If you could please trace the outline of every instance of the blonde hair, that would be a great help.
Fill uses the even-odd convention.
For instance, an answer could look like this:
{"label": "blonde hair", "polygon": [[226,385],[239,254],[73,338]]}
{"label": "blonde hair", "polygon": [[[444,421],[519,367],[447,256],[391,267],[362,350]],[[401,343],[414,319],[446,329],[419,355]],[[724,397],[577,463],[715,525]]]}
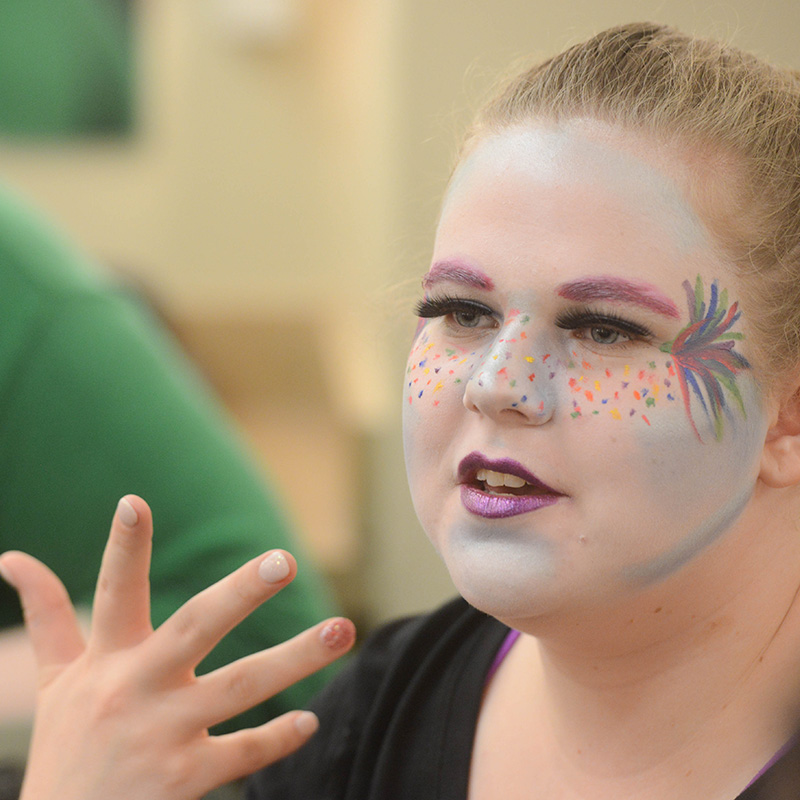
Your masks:
{"label": "blonde hair", "polygon": [[695,154],[697,176],[719,173],[724,168],[725,181],[692,180],[693,190],[707,225],[722,248],[738,267],[745,283],[749,323],[755,330],[754,343],[764,363],[774,371],[795,370],[800,366],[800,81],[797,73],[774,66],[726,44],[689,36],[662,24],[638,23],[611,28],[506,81],[478,114],[465,139],[461,157],[478,141],[510,127],[540,119],[558,121],[586,117],[657,137],[657,141],[681,145]]}

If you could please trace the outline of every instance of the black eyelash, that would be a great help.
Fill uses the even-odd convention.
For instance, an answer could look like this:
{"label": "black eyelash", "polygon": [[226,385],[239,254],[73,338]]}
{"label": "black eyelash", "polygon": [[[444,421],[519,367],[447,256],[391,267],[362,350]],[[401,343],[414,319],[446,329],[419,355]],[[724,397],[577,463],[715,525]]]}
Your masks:
{"label": "black eyelash", "polygon": [[432,318],[441,317],[456,312],[470,311],[484,316],[493,316],[494,312],[487,306],[476,301],[448,296],[434,298],[425,298],[419,301],[415,307],[416,316],[423,318]]}
{"label": "black eyelash", "polygon": [[587,308],[567,309],[560,313],[556,320],[555,324],[559,327],[566,330],[575,330],[588,327],[608,327],[637,338],[646,340],[653,338],[653,332],[645,326],[630,321],[620,317],[612,312],[597,312]]}

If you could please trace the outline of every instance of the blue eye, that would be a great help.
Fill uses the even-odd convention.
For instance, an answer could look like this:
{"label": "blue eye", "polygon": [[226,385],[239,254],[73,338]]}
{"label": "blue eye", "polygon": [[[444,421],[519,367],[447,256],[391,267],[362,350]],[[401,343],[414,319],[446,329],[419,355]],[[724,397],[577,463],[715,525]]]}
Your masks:
{"label": "blue eye", "polygon": [[467,299],[446,296],[438,298],[425,298],[416,305],[416,315],[422,318],[445,318],[452,327],[458,328],[475,329],[485,327],[495,327],[495,315],[491,308],[479,302]]}
{"label": "blue eye", "polygon": [[559,327],[573,332],[576,338],[588,340],[596,344],[608,347],[615,346],[624,346],[636,341],[647,342],[653,340],[653,333],[643,325],[627,320],[612,313],[604,313],[593,311],[589,309],[578,308],[565,311],[558,316],[555,324]]}
{"label": "blue eye", "polygon": [[469,328],[477,327],[485,315],[479,311],[472,309],[467,310],[460,310],[451,312],[451,315],[458,325]]}
{"label": "blue eye", "polygon": [[599,344],[611,345],[616,343],[621,339],[629,341],[630,337],[616,329],[608,327],[593,326],[587,329],[592,340]]}

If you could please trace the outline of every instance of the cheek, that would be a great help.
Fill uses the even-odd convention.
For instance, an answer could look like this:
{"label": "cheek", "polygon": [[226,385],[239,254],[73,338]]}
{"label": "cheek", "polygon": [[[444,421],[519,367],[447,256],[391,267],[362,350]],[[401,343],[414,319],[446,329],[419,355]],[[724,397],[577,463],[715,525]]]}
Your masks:
{"label": "cheek", "polygon": [[480,357],[479,353],[450,342],[444,343],[431,336],[427,325],[418,334],[408,359],[403,390],[403,442],[407,474],[414,504],[421,519],[427,519],[430,508],[437,506],[438,488],[445,474],[443,467],[447,450],[455,441],[455,430],[464,420],[466,413],[463,403],[465,388]]}
{"label": "cheek", "polygon": [[480,354],[452,343],[443,345],[430,335],[426,325],[418,334],[408,360],[405,377],[404,396],[404,410],[407,417],[414,418],[427,419],[429,414],[442,406],[451,406],[456,401],[461,402],[466,384],[475,366],[480,360]]}
{"label": "cheek", "polygon": [[700,506],[704,500],[752,484],[759,460],[765,422],[759,392],[749,377],[738,383],[746,408],[731,405],[723,410],[724,425],[709,412],[710,404],[686,393],[680,379],[678,364],[668,354],[654,353],[651,358],[629,363],[604,364],[601,358],[570,363],[564,373],[563,386],[567,391],[563,416],[572,419],[577,442],[583,445],[586,457],[602,459],[635,490],[631,492],[656,503],[660,500],[672,504],[672,514],[681,503]]}
{"label": "cheek", "polygon": [[626,424],[620,426],[620,432],[631,427],[644,430],[666,419],[674,421],[673,414],[683,406],[673,362],[660,354],[652,360],[637,359],[635,363],[608,362],[601,357],[579,358],[573,353],[574,359],[568,363],[564,376],[566,401],[565,413],[574,420],[603,420]]}
{"label": "cheek", "polygon": [[617,530],[626,565],[620,575],[626,584],[652,584],[680,570],[733,528],[752,494],[756,482],[767,421],[756,385],[748,378],[739,383],[746,410],[727,408],[723,436],[716,436],[717,424],[701,405],[676,392],[664,403],[663,387],[652,405],[642,407],[642,402],[655,393],[656,377],[671,381],[669,366],[666,373],[656,371],[653,382],[647,396],[639,383],[634,391],[636,404],[617,405],[621,417],[602,427],[606,435],[596,437],[593,455],[602,458],[612,485],[599,484],[619,500],[624,513],[619,519],[611,509],[604,517],[607,530]]}

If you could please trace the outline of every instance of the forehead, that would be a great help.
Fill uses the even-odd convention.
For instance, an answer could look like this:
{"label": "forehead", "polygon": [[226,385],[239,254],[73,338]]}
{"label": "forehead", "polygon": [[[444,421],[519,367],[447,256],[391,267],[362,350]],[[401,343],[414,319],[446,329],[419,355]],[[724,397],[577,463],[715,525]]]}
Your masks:
{"label": "forehead", "polygon": [[[465,247],[482,252],[491,259],[491,248],[503,250],[503,258],[554,258],[596,269],[641,269],[655,257],[657,262],[708,261],[714,249],[706,228],[684,192],[687,170],[678,157],[667,153],[647,154],[647,143],[618,130],[589,123],[574,122],[569,124],[516,127],[479,142],[457,168],[444,200],[436,244],[437,251]],[[700,265],[686,263],[680,281]]]}

